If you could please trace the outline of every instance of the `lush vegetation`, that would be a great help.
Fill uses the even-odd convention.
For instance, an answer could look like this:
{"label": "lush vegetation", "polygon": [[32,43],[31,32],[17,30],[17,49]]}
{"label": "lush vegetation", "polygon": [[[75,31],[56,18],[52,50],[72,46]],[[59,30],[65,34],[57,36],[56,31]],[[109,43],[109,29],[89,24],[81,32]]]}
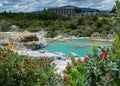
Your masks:
{"label": "lush vegetation", "polygon": [[[66,85],[69,86],[73,83],[71,83],[71,79],[72,77],[72,82],[74,82],[74,85],[72,86],[119,86],[120,84],[120,44],[119,46],[120,40],[120,28],[119,24],[120,18],[120,3],[118,0],[116,3],[116,10],[117,14],[115,18],[114,27],[114,29],[116,33],[116,39],[113,43],[113,47],[109,48],[94,46],[93,48],[94,54],[89,54],[88,52],[86,57],[84,57],[83,62],[84,65],[82,67],[80,66],[80,62],[78,61],[76,62],[79,62],[79,65],[76,65],[76,63],[74,59],[72,57],[72,65],[68,65],[66,68],[68,72],[67,73],[67,77],[70,77],[70,80],[69,78],[67,82],[66,80]],[[98,55],[98,49],[102,50],[101,51],[101,53],[102,54]],[[80,72],[78,71],[80,67]],[[73,74],[73,70],[75,71]],[[76,77],[78,76],[81,75],[79,76],[81,77]],[[80,83],[77,82],[80,81]],[[82,76],[81,74],[82,72]],[[74,75],[78,75],[76,76]]]}
{"label": "lush vegetation", "polygon": [[61,79],[59,75],[55,74],[53,68],[54,70],[54,65],[51,65],[50,59],[49,61],[47,58],[43,57],[36,58],[20,56],[15,53],[11,52],[12,51],[0,49],[0,85],[3,86],[46,86],[44,85],[49,86],[54,86],[58,84],[58,81],[60,84],[60,80],[62,84],[62,80],[59,79]]}
{"label": "lush vegetation", "polygon": [[[120,60],[119,56],[120,56],[118,52],[118,48],[114,48],[117,46],[113,46],[113,48],[105,48],[99,47],[95,46],[97,47],[93,47],[94,54],[93,55],[88,53],[88,56],[84,57],[83,61],[80,60],[82,59],[74,60],[76,59],[72,56],[70,56],[70,58],[72,61],[72,63],[67,65],[65,68],[65,70],[63,72],[64,76],[63,77],[55,73],[54,66],[55,68],[56,64],[51,62],[50,60],[44,57],[32,58],[33,57],[20,56],[17,54],[12,52],[12,51],[0,49],[0,85],[3,86],[46,86],[119,86],[120,84],[120,73],[119,75],[120,69]],[[99,55],[97,54],[98,48],[101,49],[101,54]],[[113,42],[116,43],[116,42],[117,41]]]}
{"label": "lush vegetation", "polygon": [[[114,30],[116,34],[116,38],[114,42],[112,47],[104,47],[94,46],[93,49],[94,53],[93,54],[87,53],[87,56],[84,57],[82,62],[80,59],[76,60],[73,56],[69,56],[72,61],[72,63],[67,65],[64,71],[63,72],[64,76],[62,78],[61,76],[56,74],[54,70],[54,68],[55,64],[53,63],[48,59],[44,57],[32,58],[33,57],[20,56],[12,51],[0,49],[0,85],[3,86],[119,86],[120,84],[120,23],[119,25],[120,19],[120,3],[118,0],[116,3],[116,13],[115,22],[113,23],[114,27]],[[99,48],[101,51],[100,55],[97,54],[98,50]]]}
{"label": "lush vegetation", "polygon": [[108,16],[85,16],[79,17],[61,16],[57,16],[56,14],[47,12],[45,9],[41,14],[41,12],[25,13],[16,13],[6,12],[0,13],[0,27],[1,31],[8,31],[10,30],[9,26],[11,25],[15,25],[19,26],[21,31],[23,31],[28,30],[33,32],[34,31],[44,30],[48,32],[47,37],[53,37],[59,34],[67,35],[82,36],[90,36],[93,34],[91,33],[97,32],[101,34],[101,36],[107,36],[107,34],[113,32],[111,31],[112,27],[111,22],[113,21],[114,17]]}

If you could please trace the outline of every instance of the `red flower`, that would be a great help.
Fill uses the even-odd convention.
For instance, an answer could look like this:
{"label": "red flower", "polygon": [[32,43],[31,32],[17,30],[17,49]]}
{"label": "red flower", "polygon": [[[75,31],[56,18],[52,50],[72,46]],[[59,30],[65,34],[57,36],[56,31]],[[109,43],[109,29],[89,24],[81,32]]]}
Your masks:
{"label": "red flower", "polygon": [[111,79],[112,77],[112,75],[109,75],[108,78]]}
{"label": "red flower", "polygon": [[109,52],[107,51],[103,51],[100,55],[99,57],[102,59],[106,57],[107,56]]}
{"label": "red flower", "polygon": [[0,57],[0,60],[4,60],[3,61],[7,58],[3,57]]}
{"label": "red flower", "polygon": [[6,57],[6,53],[5,55],[4,53],[0,55],[2,57]]}
{"label": "red flower", "polygon": [[25,64],[23,67],[24,69],[28,67],[26,66]]}
{"label": "red flower", "polygon": [[3,62],[6,58],[6,54],[1,54],[0,56],[0,60],[3,60]]}
{"label": "red flower", "polygon": [[17,67],[16,70],[18,70],[22,75],[23,73],[22,69]]}
{"label": "red flower", "polygon": [[108,54],[108,51],[103,51],[103,53],[105,54],[105,58]]}
{"label": "red flower", "polygon": [[102,59],[106,56],[105,55],[104,53],[101,53],[99,57]]}
{"label": "red flower", "polygon": [[70,71],[71,69],[71,67],[70,66],[66,66],[66,71]]}
{"label": "red flower", "polygon": [[37,67],[36,66],[32,66],[32,69],[36,69]]}
{"label": "red flower", "polygon": [[32,63],[31,62],[28,58],[24,58],[24,61],[28,64]]}
{"label": "red flower", "polygon": [[47,58],[43,57],[41,57],[40,60],[47,60]]}
{"label": "red flower", "polygon": [[114,77],[110,74],[110,75],[107,76],[107,79],[110,79]]}
{"label": "red flower", "polygon": [[32,70],[30,73],[29,71],[29,75],[33,75],[33,74]]}
{"label": "red flower", "polygon": [[47,65],[43,64],[40,64],[41,67],[45,67]]}
{"label": "red flower", "polygon": [[64,83],[67,82],[68,78],[68,76],[64,75],[63,80]]}
{"label": "red flower", "polygon": [[16,66],[16,70],[18,70],[18,71],[22,69],[17,67]]}
{"label": "red flower", "polygon": [[87,62],[87,57],[84,57],[83,59],[83,63],[86,64]]}

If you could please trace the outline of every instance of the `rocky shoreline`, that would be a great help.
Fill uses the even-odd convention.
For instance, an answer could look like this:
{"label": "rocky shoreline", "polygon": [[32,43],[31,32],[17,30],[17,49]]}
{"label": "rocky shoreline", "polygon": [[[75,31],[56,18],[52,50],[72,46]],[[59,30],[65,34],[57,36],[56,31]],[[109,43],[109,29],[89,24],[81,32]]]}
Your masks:
{"label": "rocky shoreline", "polygon": [[[34,50],[20,50],[18,51],[13,51],[19,54],[20,55],[24,56],[37,57],[45,57],[52,61],[52,63],[56,64],[55,65],[55,67],[56,73],[57,73],[61,75],[64,73],[62,73],[65,68],[69,62],[70,65],[71,61],[70,58],[68,56],[61,52],[50,53],[46,50],[32,51]],[[83,59],[81,56],[81,58],[76,55],[76,54],[71,52],[70,55],[74,56],[76,60],[81,59],[82,60]]]}
{"label": "rocky shoreline", "polygon": [[[39,32],[38,33],[24,32],[0,32],[0,46],[11,50],[19,50],[30,49],[34,49],[46,46],[47,44],[47,43],[44,38],[43,36],[42,38],[43,34],[39,34]],[[11,48],[14,47],[14,49]],[[39,35],[39,38],[38,36]]]}
{"label": "rocky shoreline", "polygon": [[[46,50],[32,51],[34,50],[21,50],[23,51],[18,51],[17,50],[18,54],[23,55],[35,57],[45,57],[51,60],[53,64],[54,62],[56,64],[55,68],[56,72],[57,73],[62,75],[62,71],[64,70],[68,63],[72,63],[71,62],[70,58],[66,55],[64,53],[60,52],[51,53]],[[82,37],[78,38],[73,36],[74,37],[62,37],[58,36],[60,37],[50,38],[46,38],[45,40],[47,41],[44,41],[48,43],[51,42],[55,41],[64,42],[74,40],[83,39],[87,39],[99,41],[107,41],[111,42],[111,41],[107,39],[103,39],[99,38],[99,39],[88,37]],[[83,57],[80,57],[74,53],[71,52],[70,55],[74,56],[76,60],[79,59],[81,59],[82,61]]]}
{"label": "rocky shoreline", "polygon": [[49,43],[54,41],[65,42],[75,40],[83,39],[87,39],[97,41],[101,41],[112,42],[116,39],[112,38],[111,39],[109,38],[94,37],[78,37],[72,36],[66,37],[58,36],[54,38],[46,38],[46,41]]}
{"label": "rocky shoreline", "polygon": [[[14,50],[12,51],[19,53],[17,54],[26,56],[35,57],[45,57],[49,59],[54,63],[56,64],[55,68],[56,72],[57,73],[62,75],[62,72],[65,68],[68,63],[72,63],[71,62],[70,58],[66,55],[64,53],[60,52],[51,53],[45,50],[41,50],[37,51],[31,49],[33,49],[48,46],[46,45],[50,42],[56,41],[63,42],[74,40],[83,39],[87,39],[99,41],[107,41],[112,42],[113,40],[98,38],[84,37],[80,37],[80,38],[72,36],[73,37],[68,37],[58,36],[54,38],[45,38],[44,35],[47,34],[43,31],[39,31],[41,32],[32,33],[28,32],[0,32],[0,41],[1,39],[0,45],[3,46],[3,45],[5,46],[9,46],[9,49]],[[23,40],[26,42],[20,42],[24,37],[28,37],[27,39],[30,37],[33,37],[34,35],[34,38],[38,38],[38,40],[37,41],[33,39],[32,41],[27,40]],[[76,61],[80,57],[74,53],[71,53],[69,54],[75,56]],[[82,56],[81,59],[83,59]],[[31,40],[31,38],[29,39]]]}
{"label": "rocky shoreline", "polygon": [[[62,74],[62,72],[67,64],[67,63],[71,63],[71,60],[63,53],[62,52],[50,53],[46,51],[40,50],[42,51],[36,51],[31,49],[35,48],[39,48],[42,47],[47,46],[47,41],[45,40],[47,40],[44,36],[45,32],[42,31],[41,33],[41,31],[36,33],[24,32],[0,32],[0,46],[6,49],[9,49],[19,54],[20,55],[28,56],[33,57],[45,57],[49,59],[54,63],[56,64],[56,65],[55,69],[57,73]],[[37,41],[33,39],[34,37],[36,40],[36,36],[38,39]],[[30,40],[30,41],[28,40],[29,38]],[[31,40],[32,39],[34,40]]]}

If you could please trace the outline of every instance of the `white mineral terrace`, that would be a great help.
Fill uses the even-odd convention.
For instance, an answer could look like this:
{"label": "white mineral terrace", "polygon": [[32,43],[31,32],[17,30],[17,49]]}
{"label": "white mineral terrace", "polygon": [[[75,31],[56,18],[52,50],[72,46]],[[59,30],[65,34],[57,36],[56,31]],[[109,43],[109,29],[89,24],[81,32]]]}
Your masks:
{"label": "white mineral terrace", "polygon": [[[20,50],[18,51],[14,51],[16,52],[20,55],[30,56],[35,57],[45,57],[51,60],[53,64],[54,63],[56,66],[55,67],[56,73],[61,74],[59,75],[63,75],[63,73],[62,73],[65,68],[69,62],[70,64],[71,62],[70,58],[63,53],[62,52],[50,53],[44,50],[37,51],[27,50]],[[70,53],[74,55],[76,54],[72,53]],[[76,61],[78,59],[76,56]]]}

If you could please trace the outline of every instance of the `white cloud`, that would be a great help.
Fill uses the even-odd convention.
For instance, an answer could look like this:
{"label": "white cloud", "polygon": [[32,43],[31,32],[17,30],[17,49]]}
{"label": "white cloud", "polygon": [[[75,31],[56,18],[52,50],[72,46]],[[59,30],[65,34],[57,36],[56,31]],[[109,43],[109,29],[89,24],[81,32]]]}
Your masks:
{"label": "white cloud", "polygon": [[15,9],[25,9],[29,7],[27,6],[21,6],[18,4],[13,6]]}
{"label": "white cloud", "polygon": [[103,9],[101,10],[108,9],[106,10],[112,9],[112,8],[115,4],[115,0],[103,0],[100,4],[102,5],[97,7],[99,9]]}
{"label": "white cloud", "polygon": [[54,2],[55,3],[57,1],[53,0],[41,0],[36,3],[39,3],[42,5],[44,5]]}
{"label": "white cloud", "polygon": [[0,3],[0,7],[3,7],[3,5],[4,4]]}
{"label": "white cloud", "polygon": [[0,9],[1,7],[0,11],[8,10],[16,12],[24,11],[25,12],[35,11],[43,9],[49,7],[57,7],[67,5],[72,5],[80,7],[85,7],[96,8],[102,10],[108,10],[112,9],[113,5],[114,7],[115,1],[116,0],[0,0]]}

